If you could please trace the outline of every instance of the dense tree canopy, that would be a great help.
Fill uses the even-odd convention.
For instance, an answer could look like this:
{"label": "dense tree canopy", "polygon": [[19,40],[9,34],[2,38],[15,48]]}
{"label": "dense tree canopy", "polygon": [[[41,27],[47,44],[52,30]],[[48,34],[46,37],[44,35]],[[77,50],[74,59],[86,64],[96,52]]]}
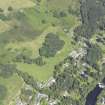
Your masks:
{"label": "dense tree canopy", "polygon": [[95,44],[96,45],[92,44],[87,48],[86,62],[92,66],[93,66],[98,63],[96,62],[99,61],[102,56],[102,52],[100,47],[99,46]]}
{"label": "dense tree canopy", "polygon": [[61,50],[64,45],[64,41],[59,38],[58,35],[57,35],[53,33],[49,33],[49,35],[48,33],[45,39],[45,41],[42,46],[39,50],[39,52],[40,56],[51,57],[55,56],[56,53],[60,50]]}

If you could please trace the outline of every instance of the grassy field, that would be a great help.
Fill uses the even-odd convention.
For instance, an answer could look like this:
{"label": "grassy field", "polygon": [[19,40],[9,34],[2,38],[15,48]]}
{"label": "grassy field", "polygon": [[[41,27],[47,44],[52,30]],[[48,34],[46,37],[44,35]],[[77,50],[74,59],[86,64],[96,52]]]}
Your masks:
{"label": "grassy field", "polygon": [[45,81],[46,80],[51,76],[52,76],[54,68],[54,65],[58,64],[58,63],[64,59],[70,52],[72,49],[73,48],[74,48],[72,44],[71,45],[71,40],[69,36],[65,36],[65,34],[60,34],[60,38],[64,40],[65,42],[65,44],[62,50],[60,51],[58,51],[60,52],[56,54],[55,57],[50,58],[46,59],[45,58],[46,64],[45,65],[41,67],[34,64],[30,65],[31,64],[18,63],[18,68],[24,72],[27,72],[31,75],[37,79],[41,81]]}
{"label": "grassy field", "polygon": [[[54,66],[64,59],[74,48],[78,47],[71,44],[72,39],[71,36],[73,34],[71,31],[70,35],[68,35],[65,33],[64,32],[64,28],[70,29],[70,30],[75,26],[79,24],[78,18],[68,13],[66,17],[58,18],[54,17],[51,11],[49,10],[63,10],[68,9],[68,6],[71,5],[71,1],[73,2],[73,0],[65,0],[41,0],[40,5],[35,5],[35,1],[33,0],[5,0],[0,2],[0,8],[2,8],[6,14],[7,12],[8,7],[12,7],[15,13],[18,10],[23,10],[23,15],[19,14],[20,18],[19,19],[14,17],[12,17],[11,21],[0,21],[0,33],[2,32],[4,34],[0,34],[0,42],[1,43],[7,42],[4,48],[4,44],[3,46],[4,50],[7,49],[12,49],[13,51],[16,49],[18,49],[20,51],[25,48],[26,49],[30,51],[32,51],[32,57],[38,57],[39,55],[39,49],[44,41],[47,34],[51,32],[56,33],[58,36],[59,34],[60,39],[64,40],[65,44],[63,48],[53,57],[49,58],[42,58],[45,60],[46,64],[42,66],[39,66],[35,64],[17,63],[16,63],[18,68],[23,72],[26,72],[31,75],[36,79],[40,81],[44,81],[48,79],[52,76],[54,68]],[[2,84],[6,86],[8,90],[7,96],[4,102],[4,105],[16,105],[13,103],[21,88],[23,84],[22,80],[16,75],[15,75],[8,79],[4,79],[0,77],[0,84]],[[9,54],[9,53],[5,51],[3,52],[2,46],[0,45],[1,46],[0,48],[1,54],[5,52],[6,57],[4,57],[3,61],[4,63],[14,56],[15,55]],[[27,40],[24,41],[21,41],[21,37],[22,37]],[[35,30],[41,33],[35,36],[34,34],[38,34],[35,31]],[[17,25],[18,25],[18,28],[13,28],[13,27]],[[8,41],[8,40],[10,40],[9,44]],[[12,30],[9,29],[11,29],[12,27]]]}
{"label": "grassy field", "polygon": [[[6,47],[7,48],[17,49],[25,48],[29,50],[29,49],[33,51],[32,52],[33,57],[37,57],[39,55],[38,51],[44,41],[45,37],[47,34],[48,33],[53,32],[58,34],[60,38],[61,39],[65,41],[65,44],[62,50],[57,53],[55,57],[46,59],[43,59],[46,61],[46,65],[45,65],[41,67],[37,65],[33,64],[30,65],[30,64],[19,63],[17,64],[19,69],[23,71],[23,72],[27,72],[35,78],[41,81],[45,81],[46,80],[51,76],[52,76],[54,68],[54,65],[58,64],[61,61],[67,56],[74,47],[71,43],[71,39],[70,36],[68,36],[64,33],[62,28],[60,26],[54,27],[51,26],[47,28],[42,32],[42,34],[33,40],[32,41],[20,42],[9,43]],[[77,25],[77,20],[71,16],[71,21],[72,26],[73,26]],[[74,22],[72,22],[73,19]]]}
{"label": "grassy field", "polygon": [[53,8],[58,9],[64,9],[68,7],[72,2],[71,1],[73,0],[65,0],[65,3],[64,0],[46,0],[49,2],[47,3],[49,8],[51,8],[55,9]]}
{"label": "grassy field", "polygon": [[0,32],[4,32],[10,30],[11,29],[11,25],[9,25],[10,23],[10,21],[5,21],[5,22],[1,20],[0,21]]}
{"label": "grassy field", "polygon": [[12,28],[13,30],[13,28],[17,23],[18,25],[18,21],[15,19],[11,19],[13,20],[4,20],[6,21],[0,20],[0,33],[7,32],[11,30]]}
{"label": "grassy field", "polygon": [[32,51],[32,56],[37,57],[38,55],[38,51],[40,47],[41,47],[43,42],[44,42],[45,36],[50,32],[57,32],[57,31],[59,27],[48,27],[45,31],[40,34],[42,35],[40,35],[36,38],[32,39],[34,40],[23,42],[17,42],[19,41],[14,42],[10,42],[6,47],[6,49],[12,48],[12,50],[19,49],[20,50],[24,48],[25,48]]}
{"label": "grassy field", "polygon": [[[0,8],[4,11],[2,12],[6,15],[4,16],[8,16],[9,11],[8,10],[9,7],[12,7],[13,11],[20,10],[18,9],[30,8],[35,6],[35,3],[30,0],[2,0],[4,1],[0,1]],[[8,31],[14,27],[12,27],[14,23],[14,20],[8,21],[1,21],[1,18],[0,20],[0,33],[3,32]]]}
{"label": "grassy field", "polygon": [[[45,14],[45,9],[44,12],[40,10],[42,9],[39,9],[40,11],[37,10],[37,6],[35,10],[35,8],[27,9],[26,10],[24,13],[25,13],[26,19],[35,29],[42,31],[47,28],[47,27],[52,25],[53,24],[58,24],[59,23],[58,19],[55,18],[51,15],[53,14],[48,13],[50,14],[46,13]],[[44,20],[44,24],[43,22]]]}
{"label": "grassy field", "polygon": [[[52,16],[54,15],[50,13],[48,14],[44,12],[39,13],[37,10],[36,12],[34,8],[32,8],[25,11],[26,20],[36,29],[42,31],[46,29],[47,27],[52,26],[53,23],[55,26],[65,27],[66,26],[70,28],[71,26],[72,28],[74,24],[75,25],[78,21],[76,17],[72,15],[69,15],[65,17],[58,19],[55,17]],[[43,22],[44,20],[44,24]]]}
{"label": "grassy field", "polygon": [[[61,39],[65,41],[65,44],[62,50],[57,53],[55,57],[46,59],[43,59],[47,62],[46,63],[45,65],[41,67],[35,64],[31,64],[17,63],[19,69],[23,71],[23,72],[27,72],[35,78],[41,81],[45,81],[46,80],[51,76],[52,76],[54,68],[54,65],[58,64],[61,61],[67,56],[74,47],[71,43],[71,39],[69,35],[68,37],[63,31],[63,24],[60,23],[60,20],[61,22],[63,21],[67,23],[69,23],[69,27],[72,28],[76,25],[79,24],[79,23],[76,17],[75,17],[71,15],[67,16],[69,17],[64,18],[63,17],[61,21],[60,19],[59,21],[55,19],[55,20],[52,19],[54,18],[50,16],[50,20],[48,17],[48,21],[47,23],[43,25],[40,21],[47,18],[46,14],[44,18],[43,14],[39,14],[39,15],[35,12],[34,11],[32,8],[29,14],[29,10],[31,9],[27,10],[26,10],[25,14],[27,17],[29,23],[31,23],[31,25],[35,28],[40,29],[45,30],[40,34],[42,35],[40,35],[31,41],[21,42],[12,42],[7,45],[6,48],[12,48],[13,50],[18,49],[27,48],[25,49],[32,50],[32,56],[35,57],[36,57],[40,54],[38,53],[40,46],[41,48],[43,41],[44,43],[45,35],[46,37],[47,33],[54,32],[52,33],[57,33]],[[55,21],[59,22],[58,23],[57,26],[54,27],[50,24]],[[72,35],[72,32],[71,33]]]}
{"label": "grassy field", "polygon": [[[55,65],[61,61],[69,54],[73,47],[73,45],[71,45],[71,40],[69,36],[67,36],[63,33],[59,33],[60,38],[65,41],[65,44],[62,50],[57,53],[55,57],[46,59],[44,60],[48,63],[47,64],[41,67],[34,64],[30,65],[31,64],[18,63],[18,68],[24,72],[28,72],[31,75],[37,79],[41,81],[47,80],[52,74],[53,73],[54,65]],[[31,42],[26,42],[26,44],[22,43],[11,43],[6,47],[9,48],[15,48],[13,49],[17,48],[21,49],[21,47],[29,49],[32,49],[33,51],[33,56],[36,56],[37,57],[39,53],[38,54],[38,50],[41,46],[44,41],[44,39],[47,33],[49,32],[60,31],[60,29],[56,27],[56,28],[49,27],[46,31],[44,31],[42,35],[41,35],[36,39]]]}
{"label": "grassy field", "polygon": [[[7,89],[7,94],[6,98],[3,102],[3,105],[16,105],[14,104],[13,103],[18,95],[18,94],[20,90],[23,85],[23,81],[16,75],[13,75],[13,76],[7,79],[5,79],[1,77],[0,78],[0,84],[5,86]],[[14,11],[17,10],[21,9],[22,8],[30,8],[36,5],[35,4],[35,3],[30,0],[3,0],[5,1],[0,1],[0,8],[3,9],[5,14],[9,12],[7,11],[9,7],[12,7]],[[9,38],[4,37],[5,35],[5,32],[7,32],[11,29],[12,29],[15,23],[15,19],[12,19],[8,21],[4,21],[0,20],[0,33],[3,33],[4,31],[4,34],[2,34],[3,36],[0,36],[5,38],[7,39]],[[2,51],[1,53],[3,53],[3,52],[3,48],[2,50],[1,49],[2,48],[0,44],[0,52],[1,51]],[[4,46],[2,43],[3,47],[4,47]],[[6,61],[6,60],[4,57],[5,61]],[[10,35],[9,37],[11,37]]]}
{"label": "grassy field", "polygon": [[4,9],[2,10],[7,10],[9,6],[10,7],[11,5],[12,8],[16,10],[17,9],[25,8],[29,8],[35,6],[35,3],[30,0],[2,0],[4,1],[0,1],[0,8]]}
{"label": "grassy field", "polygon": [[5,86],[7,89],[7,95],[5,100],[4,101],[4,105],[12,105],[10,104],[12,100],[13,102],[16,97],[19,91],[22,86],[23,82],[17,75],[15,75],[9,78],[10,79],[5,79],[1,77],[0,78],[0,84]]}
{"label": "grassy field", "polygon": [[65,10],[66,9],[67,10],[70,5],[72,7],[73,5],[73,8],[77,8],[78,5],[79,7],[79,0],[64,0],[66,1],[62,0],[46,0],[48,1],[47,4],[49,9],[52,10]]}

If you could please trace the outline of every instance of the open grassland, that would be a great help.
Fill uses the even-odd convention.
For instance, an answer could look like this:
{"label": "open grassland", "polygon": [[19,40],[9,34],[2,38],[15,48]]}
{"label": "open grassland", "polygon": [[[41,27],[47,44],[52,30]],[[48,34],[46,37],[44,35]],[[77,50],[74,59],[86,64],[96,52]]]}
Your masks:
{"label": "open grassland", "polygon": [[[34,0],[5,0],[0,2],[0,7],[5,10],[7,10],[10,6],[14,9],[12,10],[17,10],[23,8],[23,15],[19,14],[18,13],[18,18],[14,19],[16,17],[13,17],[11,21],[8,22],[4,21],[0,21],[0,32],[5,32],[2,34],[0,34],[0,42],[5,44],[5,47],[7,50],[10,49],[13,51],[16,49],[21,52],[21,50],[25,48],[26,49],[32,51],[32,57],[36,58],[37,57],[39,56],[39,48],[41,48],[42,44],[45,40],[46,35],[51,32],[56,33],[58,36],[59,34],[60,39],[64,40],[65,44],[63,48],[53,57],[49,58],[43,58],[46,63],[45,65],[41,66],[39,66],[35,64],[27,64],[22,62],[20,63],[16,63],[19,70],[23,71],[21,72],[26,72],[30,75],[34,77],[36,79],[40,81],[44,81],[50,78],[53,74],[54,66],[64,59],[74,48],[79,47],[71,44],[72,39],[71,37],[73,33],[71,31],[70,35],[67,35],[64,31],[65,28],[70,29],[74,28],[75,26],[79,24],[77,17],[73,16],[74,15],[69,14],[65,17],[59,18],[54,17],[52,13],[48,11],[46,13],[46,10],[54,10],[56,9],[61,10],[66,8],[66,10],[70,4],[71,6],[71,1],[73,2],[73,0],[65,0],[41,0],[40,5],[40,7],[36,6],[35,5]],[[8,79],[4,79],[0,77],[0,84],[2,84],[6,86],[8,90],[7,96],[4,102],[4,105],[15,105],[14,102],[19,91],[23,84],[22,80],[16,75],[15,75]],[[6,58],[5,56],[3,60],[4,64],[6,61],[11,61],[10,57],[11,58],[15,56],[15,55],[10,54],[7,52],[5,52]],[[12,26],[15,26],[19,23],[15,23],[17,22],[21,23],[17,26],[19,27],[12,28],[12,30],[10,30]],[[4,53],[2,50],[2,47],[0,47],[0,51]],[[26,39],[25,41],[21,40],[22,38]],[[41,33],[39,33],[35,32],[35,30],[39,32]],[[9,44],[8,41],[8,40],[10,40]],[[32,37],[31,39],[30,41],[30,37]],[[5,41],[6,43],[6,44],[4,43]],[[38,10],[39,8],[39,12]],[[37,38],[36,36],[37,34]]]}
{"label": "open grassland", "polygon": [[[62,50],[58,52],[55,56],[56,57],[48,58],[44,58],[44,59],[46,62],[46,64],[42,66],[41,67],[35,64],[29,64],[21,63],[17,63],[19,69],[23,71],[24,72],[26,72],[33,76],[35,78],[41,81],[45,81],[46,80],[51,76],[52,76],[54,68],[54,65],[58,64],[61,61],[69,54],[72,49],[72,48],[76,47],[71,44],[72,38],[69,37],[73,34],[72,33],[71,31],[70,36],[65,34],[63,31],[63,25],[59,24],[56,26],[55,27],[51,26],[51,25],[50,21],[49,23],[46,23],[48,24],[44,26],[44,31],[40,34],[42,35],[40,35],[31,41],[21,42],[13,42],[9,43],[6,47],[7,49],[11,48],[13,50],[18,49],[22,50],[21,49],[25,48],[29,50],[32,50],[32,55],[33,57],[37,57],[39,54],[39,49],[42,45],[42,44],[44,41],[46,35],[51,32],[56,33],[57,33],[58,36],[59,34],[60,39],[64,40],[65,42],[65,44]],[[26,12],[26,16],[27,14],[29,21],[28,19],[29,23],[31,23],[33,27],[35,27],[40,28],[39,29],[43,27],[39,22],[40,21],[43,19],[43,16],[36,17],[38,16],[34,14],[35,13],[33,9],[31,11],[32,13]],[[79,24],[78,19],[71,15],[70,16],[66,18],[61,18],[63,19],[59,21],[64,21],[69,22],[70,20],[70,29],[72,26],[72,28]],[[49,18],[48,22],[49,20],[51,21]],[[28,14],[28,13],[29,13],[29,17]],[[53,17],[52,20],[53,22]]]}
{"label": "open grassland", "polygon": [[[24,72],[27,72],[31,75],[37,79],[41,81],[47,80],[47,79],[51,77],[49,76],[52,76],[54,68],[54,65],[58,64],[58,63],[64,59],[69,53],[72,48],[71,43],[70,45],[70,40],[66,39],[65,40],[66,42],[64,47],[58,54],[57,53],[55,57],[51,58],[45,59],[46,60],[46,64],[45,65],[41,67],[36,65],[37,64],[33,64],[29,65],[31,64],[18,63],[18,68]],[[69,51],[68,47],[70,47],[71,45],[71,49]]]}
{"label": "open grassland", "polygon": [[73,5],[73,8],[77,8],[77,5],[79,8],[79,0],[47,0],[47,4],[49,9],[52,10],[62,10],[66,9],[67,10],[70,5],[72,7]]}
{"label": "open grassland", "polygon": [[7,49],[11,48],[12,50],[19,49],[20,50],[24,48],[32,51],[32,56],[37,57],[39,53],[38,54],[39,49],[42,45],[42,44],[44,41],[46,35],[51,32],[55,32],[56,33],[58,31],[59,27],[48,27],[42,34],[33,40],[32,41],[20,42],[16,41],[18,42],[12,42],[14,43],[10,42],[6,47],[6,49]]}
{"label": "open grassland", "polygon": [[64,0],[66,1],[62,0],[46,0],[48,1],[48,5],[49,7],[55,9],[53,8],[58,9],[64,9],[68,7],[66,6],[69,6],[72,2],[71,1],[73,0]]}
{"label": "open grassland", "polygon": [[[8,12],[8,8],[12,8],[12,12],[13,11],[26,8],[30,8],[35,6],[35,3],[30,0],[2,0],[4,1],[1,0],[0,3],[0,8],[4,11],[2,12],[6,15],[4,16],[8,16],[9,10]],[[12,19],[9,21],[1,21],[1,18],[0,20],[0,33],[3,32],[8,31],[13,28],[14,20]]]}
{"label": "open grassland", "polygon": [[[74,47],[71,43],[71,41],[70,36],[66,36],[65,34],[61,32],[62,33],[57,34],[59,35],[61,39],[65,41],[65,44],[62,50],[57,53],[55,57],[43,59],[47,62],[46,63],[45,65],[41,67],[35,64],[31,64],[17,63],[19,69],[23,71],[23,72],[27,72],[31,75],[36,79],[41,80],[39,81],[44,81],[51,77],[52,76],[54,68],[54,65],[58,64],[58,63],[64,59],[70,52]],[[39,44],[35,44],[35,41],[32,41],[34,42],[32,47],[33,47],[34,51],[34,56],[36,56],[37,58],[38,54],[38,49],[39,49],[41,45],[44,40],[44,36],[45,38],[44,34],[39,37],[37,38],[40,38],[36,40],[36,43],[38,40]],[[52,28],[48,28],[47,31],[48,32],[52,32],[53,31],[54,33],[54,29]],[[61,31],[58,27],[58,30],[56,27],[57,31]],[[13,47],[14,46],[16,45],[12,45],[12,49]],[[52,31],[50,30],[52,29]],[[8,47],[10,47],[9,45]]]}
{"label": "open grassland", "polygon": [[2,10],[7,10],[9,8],[7,7],[12,7],[12,8],[17,10],[18,9],[25,8],[29,8],[35,6],[35,3],[30,0],[2,0],[4,1],[1,0],[0,3],[0,8],[4,9]]}
{"label": "open grassland", "polygon": [[[47,63],[45,66],[41,67],[34,64],[33,66],[33,64],[29,65],[31,64],[18,63],[18,68],[24,72],[28,72],[29,74],[33,76],[37,79],[41,81],[48,79],[52,74],[53,70],[53,67],[56,63],[58,59],[58,64],[60,60],[61,57],[63,61],[63,58],[58,54],[59,55],[56,59],[56,57],[50,59],[46,59]],[[43,42],[44,42],[45,37],[49,32],[53,32],[56,33],[59,29],[59,27],[48,27],[41,35],[34,40],[30,42],[24,42],[27,44],[21,43],[23,42],[19,43],[11,43],[6,46],[6,48],[10,48],[14,49],[18,48],[16,49],[21,49],[22,47],[27,49],[31,49],[33,52],[33,56],[36,57],[39,55],[39,51],[38,53],[40,47],[41,47]],[[70,43],[70,40],[69,42],[68,38],[64,37],[65,36],[63,35],[61,35],[61,37],[64,41],[64,38],[65,38],[65,41],[68,40],[66,44],[65,46],[67,47],[67,44],[69,47]],[[64,50],[67,54],[67,48],[64,47],[63,51],[62,50],[62,55],[64,52],[63,53]]]}
{"label": "open grassland", "polygon": [[4,105],[12,105],[10,104],[12,100],[13,102],[19,92],[21,88],[23,83],[21,79],[16,75],[13,76],[7,79],[5,79],[1,77],[0,78],[0,84],[5,86],[7,89],[7,95],[5,100],[4,101]]}
{"label": "open grassland", "polygon": [[[11,30],[0,33],[0,43],[6,42],[10,42],[15,41],[20,42],[20,41],[24,42],[25,40],[29,40],[28,41],[34,38],[38,35],[39,35],[40,32],[36,30],[32,29],[34,28],[32,27],[28,24],[24,22],[19,22],[16,20],[11,20],[11,24],[9,25],[13,28]],[[7,43],[3,43],[5,44]]]}
{"label": "open grassland", "polygon": [[58,18],[54,17],[52,13],[48,12],[50,13],[46,13],[41,11],[39,12],[34,9],[36,8],[32,8],[30,9],[26,9],[24,13],[25,15],[25,17],[24,20],[25,18],[28,22],[29,23],[33,26],[32,27],[40,31],[44,31],[47,27],[54,25],[56,26],[65,27],[65,26],[69,27],[69,28],[74,26],[74,25],[78,23],[78,18],[72,15],[68,14],[68,16],[62,18]]}
{"label": "open grassland", "polygon": [[[41,31],[45,29],[49,26],[51,26],[52,23],[58,23],[58,20],[55,18],[51,16],[53,15],[49,14],[46,14],[42,12],[41,13],[35,10],[35,8],[30,8],[32,9],[26,9],[25,13],[26,19],[35,29],[40,30],[41,30]],[[43,20],[44,22],[45,23],[42,22]]]}
{"label": "open grassland", "polygon": [[8,24],[11,23],[9,21],[5,21],[5,22],[1,20],[0,21],[0,32],[4,32],[10,30],[11,28],[12,27]]}
{"label": "open grassland", "polygon": [[7,32],[14,28],[15,25],[18,25],[18,21],[15,19],[11,19],[13,20],[4,20],[6,21],[0,20],[0,33]]}

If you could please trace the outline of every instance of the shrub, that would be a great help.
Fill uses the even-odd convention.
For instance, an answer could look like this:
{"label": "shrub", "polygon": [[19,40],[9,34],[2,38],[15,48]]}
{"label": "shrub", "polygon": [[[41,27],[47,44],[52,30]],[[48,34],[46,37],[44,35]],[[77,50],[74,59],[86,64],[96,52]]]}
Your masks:
{"label": "shrub", "polygon": [[97,45],[91,44],[87,49],[86,62],[92,66],[96,68],[97,61],[100,60],[100,59],[102,56],[101,48]]}
{"label": "shrub", "polygon": [[0,12],[3,12],[4,11],[1,7],[0,10]]}
{"label": "shrub", "polygon": [[35,63],[40,66],[42,66],[46,63],[43,61],[43,58],[39,56],[39,58],[38,56],[35,60]]}
{"label": "shrub", "polygon": [[8,11],[12,11],[13,9],[10,5],[8,8]]}
{"label": "shrub", "polygon": [[53,13],[53,17],[59,18],[64,17],[68,16],[67,15],[65,11],[54,11]]}
{"label": "shrub", "polygon": [[45,41],[42,46],[39,50],[39,52],[40,56],[51,57],[56,56],[54,55],[58,52],[57,51],[61,50],[64,45],[64,41],[59,38],[56,34],[50,33],[46,36]]}
{"label": "shrub", "polygon": [[[20,97],[23,102],[25,102],[29,103],[29,102],[32,98],[33,94],[34,95],[32,90],[22,88],[21,91]],[[31,97],[31,98],[30,99],[30,97]]]}
{"label": "shrub", "polygon": [[10,20],[10,17],[8,16],[3,15],[5,14],[0,14],[0,19],[4,21],[6,20]]}
{"label": "shrub", "polygon": [[7,91],[6,87],[2,85],[0,85],[0,101],[1,101],[6,97]]}
{"label": "shrub", "polygon": [[9,64],[4,64],[6,65],[1,65],[0,70],[0,76],[2,76],[4,78],[8,78],[13,75],[13,74],[16,70],[16,69],[15,65]]}

